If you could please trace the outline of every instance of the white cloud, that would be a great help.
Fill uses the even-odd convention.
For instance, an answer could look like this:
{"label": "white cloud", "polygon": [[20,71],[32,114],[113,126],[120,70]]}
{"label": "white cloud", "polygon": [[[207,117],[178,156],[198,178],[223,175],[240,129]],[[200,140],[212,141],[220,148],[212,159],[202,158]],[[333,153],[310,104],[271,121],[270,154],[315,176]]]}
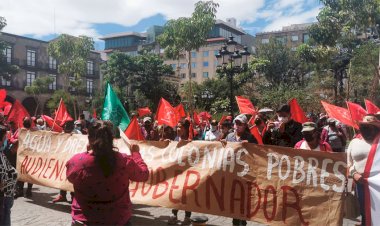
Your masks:
{"label": "white cloud", "polygon": [[270,24],[269,24],[262,30],[267,31],[273,31],[280,30],[284,26],[288,26],[292,24],[298,24],[316,21],[316,17],[320,10],[319,6],[299,14],[283,15],[279,17],[273,19]]}
{"label": "white cloud", "polygon": [[[92,26],[96,23],[113,23],[125,26],[131,26],[136,24],[141,20],[157,14],[163,14],[167,19],[177,18],[183,16],[189,16],[194,9],[194,5],[197,0],[125,0],[114,0],[110,1],[98,0],[0,0],[0,16],[4,16],[7,20],[8,24],[3,31],[22,35],[29,34],[39,37],[56,33],[68,33],[74,35],[79,35],[83,34],[94,37],[100,36]],[[257,17],[257,12],[259,8],[263,7],[265,0],[236,0],[232,1],[228,0],[217,0],[220,5],[217,14],[218,18],[225,19],[229,17],[234,17],[239,21],[254,21]]]}

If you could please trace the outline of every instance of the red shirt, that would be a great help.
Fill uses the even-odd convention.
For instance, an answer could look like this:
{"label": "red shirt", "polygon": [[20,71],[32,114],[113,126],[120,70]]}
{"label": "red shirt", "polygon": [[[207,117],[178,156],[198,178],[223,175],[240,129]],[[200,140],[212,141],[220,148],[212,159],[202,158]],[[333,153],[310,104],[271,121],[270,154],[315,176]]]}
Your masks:
{"label": "red shirt", "polygon": [[86,152],[74,155],[66,164],[67,170],[67,179],[74,185],[75,195],[71,206],[72,212],[71,212],[73,220],[84,222],[85,224],[106,225],[125,225],[129,220],[131,216],[131,210],[132,206],[129,194],[129,180],[136,181],[147,181],[149,174],[147,166],[141,157],[140,153],[134,153],[130,156],[123,153],[115,152],[116,159],[114,173],[106,178],[102,171],[95,161],[95,156],[91,153]]}

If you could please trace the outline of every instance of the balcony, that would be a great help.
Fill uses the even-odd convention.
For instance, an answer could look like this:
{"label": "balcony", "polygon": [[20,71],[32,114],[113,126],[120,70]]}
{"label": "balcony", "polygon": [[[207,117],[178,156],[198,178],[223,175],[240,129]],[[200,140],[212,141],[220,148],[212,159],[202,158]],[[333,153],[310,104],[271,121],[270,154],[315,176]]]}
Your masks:
{"label": "balcony", "polygon": [[91,72],[93,73],[88,73],[88,71],[85,77],[88,78],[92,78],[96,79],[100,78],[100,72],[98,70],[94,70],[94,71]]}
{"label": "balcony", "polygon": [[[23,60],[22,63],[22,65],[18,65],[26,68],[42,69],[45,69],[43,68],[44,64],[43,63],[36,61],[32,62],[28,62],[28,60]],[[34,65],[32,64],[29,63],[34,63]]]}

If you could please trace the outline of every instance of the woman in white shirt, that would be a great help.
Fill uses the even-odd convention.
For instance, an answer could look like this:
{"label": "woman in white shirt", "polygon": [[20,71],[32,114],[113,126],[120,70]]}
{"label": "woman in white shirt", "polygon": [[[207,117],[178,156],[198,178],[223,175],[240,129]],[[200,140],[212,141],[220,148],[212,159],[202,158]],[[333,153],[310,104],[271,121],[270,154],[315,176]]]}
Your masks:
{"label": "woman in white shirt", "polygon": [[360,210],[362,217],[362,225],[365,225],[365,210],[364,206],[366,205],[365,200],[365,192],[363,184],[363,178],[362,176],[372,144],[376,137],[380,135],[380,120],[376,119],[375,115],[367,115],[363,118],[363,122],[360,122],[359,125],[361,136],[352,140],[349,145],[347,152],[347,160],[349,171],[350,176],[352,176],[356,184],[357,194],[359,201],[360,206]]}

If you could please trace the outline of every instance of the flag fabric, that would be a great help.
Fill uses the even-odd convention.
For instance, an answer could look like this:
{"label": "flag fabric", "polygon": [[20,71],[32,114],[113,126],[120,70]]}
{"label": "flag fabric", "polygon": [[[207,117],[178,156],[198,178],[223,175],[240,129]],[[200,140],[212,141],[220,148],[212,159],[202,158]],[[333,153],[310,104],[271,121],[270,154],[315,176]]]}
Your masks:
{"label": "flag fabric", "polygon": [[73,119],[68,112],[64,103],[63,99],[61,98],[58,108],[55,115],[54,122],[58,124],[58,125],[62,127],[67,121],[73,121]]}
{"label": "flag fabric", "polygon": [[96,110],[97,109],[93,108],[93,113],[92,117],[93,119],[97,119],[97,115]]}
{"label": "flag fabric", "polygon": [[371,226],[380,225],[380,208],[378,208],[380,201],[380,193],[379,189],[380,185],[380,164],[378,164],[380,161],[380,143],[379,145],[380,135],[374,141],[370,150],[365,167],[363,175],[364,182],[365,196],[365,204],[366,225]]}
{"label": "flag fabric", "polygon": [[354,124],[354,128],[358,129],[359,128],[358,123],[362,121],[363,117],[367,114],[366,110],[361,106],[358,104],[347,101],[347,106],[351,116],[351,118]]}
{"label": "flag fabric", "polygon": [[176,112],[178,120],[182,119],[180,118],[186,117],[186,112],[185,114],[184,105],[183,107],[182,103],[181,103],[175,107],[174,108]]}
{"label": "flag fabric", "polygon": [[204,111],[205,112],[200,112],[198,116],[199,117],[204,120],[205,120],[209,121],[212,117],[208,112]]}
{"label": "flag fabric", "polygon": [[296,99],[297,98],[294,98],[290,100],[288,104],[290,107],[291,118],[295,121],[303,124],[304,123],[308,121],[308,120],[304,112],[298,103]]}
{"label": "flag fabric", "polygon": [[138,116],[140,117],[144,117],[142,116],[148,115],[152,113],[150,109],[148,108],[150,107],[147,107],[143,108],[139,108],[138,111]]}
{"label": "flag fabric", "polygon": [[378,107],[372,102],[366,99],[365,98],[365,103],[368,114],[375,114],[379,112],[380,112],[380,108]]}
{"label": "flag fabric", "polygon": [[[262,136],[259,131],[257,126],[254,126],[250,128],[250,130],[251,134],[255,137],[258,143],[258,144],[262,145],[263,143]],[[263,133],[264,135],[264,130]]]}
{"label": "flag fabric", "polygon": [[190,120],[189,133],[188,140],[190,140],[190,141],[194,139],[194,134],[195,136],[194,131],[193,124]]}
{"label": "flag fabric", "polygon": [[170,103],[163,98],[161,98],[159,103],[156,115],[156,120],[158,121],[158,125],[162,125],[164,124],[173,128],[177,125],[178,121],[176,112],[174,108],[170,105]]}
{"label": "flag fabric", "polygon": [[140,140],[138,141],[144,140],[144,136],[143,136],[141,128],[138,122],[137,117],[133,117],[128,127],[124,132],[127,137],[132,140]]}
{"label": "flag fabric", "polygon": [[251,101],[248,99],[241,96],[235,96],[239,109],[240,113],[242,114],[246,114],[255,115],[256,113],[256,111]]}
{"label": "flag fabric", "polygon": [[326,112],[329,116],[331,118],[333,118],[337,120],[346,125],[354,127],[355,125],[352,120],[349,111],[345,108],[339,107],[328,103],[323,101],[321,101],[322,104]]}
{"label": "flag fabric", "polygon": [[220,120],[218,124],[219,124],[220,127],[227,118],[227,116],[223,115]]}
{"label": "flag fabric", "polygon": [[193,120],[196,125],[200,125],[200,119],[196,111],[194,111],[193,114]]}
{"label": "flag fabric", "polygon": [[12,104],[8,102],[4,101],[6,102],[2,102],[4,103],[4,108],[3,112],[6,117],[8,114],[9,114],[12,107]]}
{"label": "flag fabric", "polygon": [[7,93],[5,89],[0,89],[0,103],[4,102],[6,98]]}
{"label": "flag fabric", "polygon": [[117,96],[114,92],[110,84],[108,83],[107,82],[105,101],[104,99],[103,110],[101,116],[102,121],[103,120],[109,120],[115,125],[113,126],[118,126],[123,132],[127,128],[130,122],[130,119],[124,107]]}
{"label": "flag fabric", "polygon": [[29,113],[28,112],[21,103],[17,100],[15,100],[9,113],[8,118],[8,122],[14,121],[17,128],[22,128],[23,126],[23,118],[26,117],[30,117]]}
{"label": "flag fabric", "polygon": [[52,131],[59,132],[63,132],[63,128],[58,125],[52,118],[46,115],[41,115],[42,118],[51,129]]}

